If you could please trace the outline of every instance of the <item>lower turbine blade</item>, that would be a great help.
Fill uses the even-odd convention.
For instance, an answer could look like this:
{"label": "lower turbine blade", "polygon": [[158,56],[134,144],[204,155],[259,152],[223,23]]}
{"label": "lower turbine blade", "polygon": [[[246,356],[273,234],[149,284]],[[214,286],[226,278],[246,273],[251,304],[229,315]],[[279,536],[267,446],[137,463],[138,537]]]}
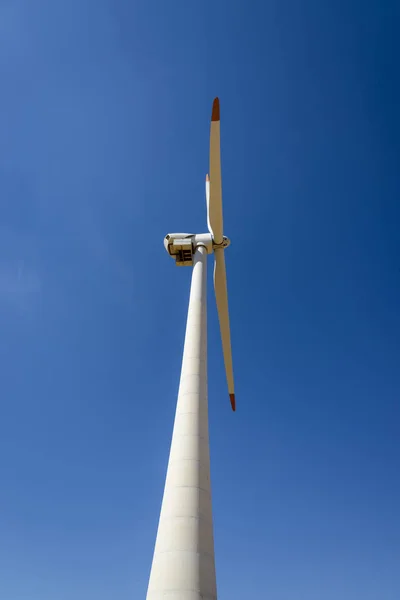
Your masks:
{"label": "lower turbine blade", "polygon": [[214,285],[222,342],[224,360],[229,394],[232,408],[234,412],[236,408],[233,373],[231,343],[228,305],[227,286],[224,249],[220,248],[215,248],[214,252],[215,256],[214,279]]}

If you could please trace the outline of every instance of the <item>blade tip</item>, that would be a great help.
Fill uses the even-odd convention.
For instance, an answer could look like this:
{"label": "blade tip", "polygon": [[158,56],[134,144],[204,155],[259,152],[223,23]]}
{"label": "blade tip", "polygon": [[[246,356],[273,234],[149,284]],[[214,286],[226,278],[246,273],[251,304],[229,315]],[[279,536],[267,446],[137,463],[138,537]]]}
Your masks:
{"label": "blade tip", "polygon": [[229,394],[230,398],[231,406],[233,411],[236,411],[236,405],[235,394]]}
{"label": "blade tip", "polygon": [[219,99],[220,98],[216,97],[213,102],[212,113],[212,121],[220,121],[220,106]]}
{"label": "blade tip", "polygon": [[210,175],[206,174],[206,182],[209,182],[210,180],[209,176]]}

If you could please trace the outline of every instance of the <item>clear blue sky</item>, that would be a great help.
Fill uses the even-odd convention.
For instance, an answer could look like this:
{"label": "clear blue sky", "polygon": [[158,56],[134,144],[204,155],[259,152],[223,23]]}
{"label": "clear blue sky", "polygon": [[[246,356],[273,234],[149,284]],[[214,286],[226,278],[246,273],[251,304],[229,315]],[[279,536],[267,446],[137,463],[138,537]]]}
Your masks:
{"label": "clear blue sky", "polygon": [[209,118],[214,95],[221,97],[223,180],[226,234],[233,240],[227,258],[238,411],[232,414],[227,396],[214,300],[209,293],[209,387],[213,489],[219,599],[224,600],[397,600],[400,596],[400,409],[400,155],[398,2],[283,0],[259,1],[1,0],[0,11],[0,596],[1,600],[139,600],[145,597],[165,474],[176,400],[191,270],[176,268],[162,246],[167,231],[201,231],[206,228],[204,177],[208,167]]}

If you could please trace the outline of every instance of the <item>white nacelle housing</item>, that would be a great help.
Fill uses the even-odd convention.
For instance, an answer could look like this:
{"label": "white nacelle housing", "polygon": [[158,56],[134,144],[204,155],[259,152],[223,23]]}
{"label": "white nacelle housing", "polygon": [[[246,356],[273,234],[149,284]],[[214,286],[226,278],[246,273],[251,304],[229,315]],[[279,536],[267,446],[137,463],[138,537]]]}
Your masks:
{"label": "white nacelle housing", "polygon": [[208,254],[212,253],[214,248],[227,247],[230,245],[230,240],[224,235],[222,244],[218,245],[215,244],[210,233],[197,234],[183,233],[173,233],[171,234],[167,234],[164,239],[164,245],[169,255],[175,259],[177,266],[193,266],[193,255],[196,247],[201,246],[205,247]]}
{"label": "white nacelle housing", "polygon": [[209,254],[213,252],[213,241],[210,233],[199,234],[179,233],[174,233],[172,234],[168,234],[164,239],[164,245],[167,251],[175,260],[177,266],[192,266],[193,262],[193,256],[196,246],[204,246]]}

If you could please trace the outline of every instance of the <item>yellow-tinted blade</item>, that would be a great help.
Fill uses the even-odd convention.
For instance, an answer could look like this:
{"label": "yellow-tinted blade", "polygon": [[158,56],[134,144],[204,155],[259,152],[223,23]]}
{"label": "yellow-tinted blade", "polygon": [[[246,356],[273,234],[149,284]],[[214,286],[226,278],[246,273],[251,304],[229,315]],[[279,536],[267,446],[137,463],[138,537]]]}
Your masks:
{"label": "yellow-tinted blade", "polygon": [[228,388],[232,408],[235,412],[236,407],[234,385],[232,359],[229,316],[228,305],[226,273],[224,251],[221,247],[214,250],[215,257],[214,276],[214,285],[222,342],[223,352]]}
{"label": "yellow-tinted blade", "polygon": [[220,152],[220,110],[219,99],[215,98],[213,104],[210,133],[210,196],[208,204],[208,224],[209,230],[213,237],[216,244],[221,244],[223,240],[223,225],[222,202],[221,167]]}

